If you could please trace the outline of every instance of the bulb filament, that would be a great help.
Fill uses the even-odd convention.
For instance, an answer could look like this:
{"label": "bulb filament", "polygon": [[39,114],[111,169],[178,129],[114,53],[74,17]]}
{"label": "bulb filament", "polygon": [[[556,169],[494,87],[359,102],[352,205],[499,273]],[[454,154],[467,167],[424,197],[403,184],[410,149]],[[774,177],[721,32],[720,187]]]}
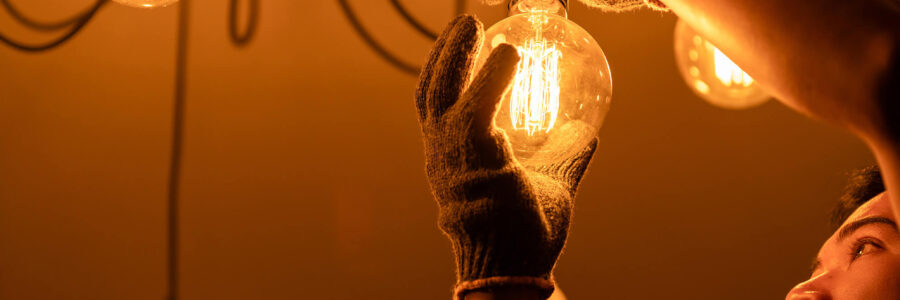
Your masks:
{"label": "bulb filament", "polygon": [[522,47],[517,47],[520,58],[515,76],[510,98],[510,118],[512,122],[512,127],[516,130],[525,130],[530,137],[539,132],[548,132],[552,129],[558,114],[560,89],[559,84],[559,61],[561,57],[561,51],[556,48],[555,44],[549,42],[541,36],[540,24],[536,31],[535,38],[527,40]]}

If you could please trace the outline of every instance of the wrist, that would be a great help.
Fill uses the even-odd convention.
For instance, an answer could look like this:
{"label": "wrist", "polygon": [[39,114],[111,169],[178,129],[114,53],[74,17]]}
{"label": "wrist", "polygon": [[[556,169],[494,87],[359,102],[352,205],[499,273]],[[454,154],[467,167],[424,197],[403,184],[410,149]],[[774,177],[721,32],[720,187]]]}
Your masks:
{"label": "wrist", "polygon": [[543,300],[548,298],[553,292],[555,287],[552,281],[541,277],[519,276],[499,276],[460,282],[455,289],[454,296],[454,300],[534,300]]}
{"label": "wrist", "polygon": [[478,291],[467,294],[463,300],[542,300],[547,299],[541,297],[540,293],[537,290],[519,287],[509,287],[509,288],[487,291]]}

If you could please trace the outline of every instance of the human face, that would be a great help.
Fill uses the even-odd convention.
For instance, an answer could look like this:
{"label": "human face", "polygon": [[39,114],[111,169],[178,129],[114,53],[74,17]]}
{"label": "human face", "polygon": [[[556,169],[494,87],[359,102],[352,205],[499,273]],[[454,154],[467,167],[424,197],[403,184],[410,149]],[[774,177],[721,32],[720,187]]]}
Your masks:
{"label": "human face", "polygon": [[858,300],[900,300],[900,237],[890,200],[886,194],[882,193],[858,208],[824,244],[819,251],[814,269],[810,279],[795,286],[786,296],[786,300],[815,299]]}

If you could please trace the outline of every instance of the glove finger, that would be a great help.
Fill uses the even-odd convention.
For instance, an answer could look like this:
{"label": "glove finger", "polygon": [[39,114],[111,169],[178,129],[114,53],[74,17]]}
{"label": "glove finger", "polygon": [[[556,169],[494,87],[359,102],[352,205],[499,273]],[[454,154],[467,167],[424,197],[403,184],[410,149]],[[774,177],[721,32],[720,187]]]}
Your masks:
{"label": "glove finger", "polygon": [[519,56],[516,48],[510,45],[504,44],[497,47],[490,55],[474,80],[470,84],[461,101],[452,108],[451,119],[458,123],[454,127],[463,130],[462,140],[464,144],[472,146],[473,155],[466,155],[475,161],[469,161],[469,165],[480,167],[496,168],[504,166],[510,159],[510,149],[504,133],[500,130],[493,127],[493,119],[500,101],[504,93],[510,85],[514,76]]}
{"label": "glove finger", "polygon": [[463,17],[457,17],[448,24],[436,40],[429,54],[429,57],[420,74],[415,95],[417,111],[420,123],[424,123],[427,110],[426,97],[434,71],[435,65],[438,60],[446,42],[448,36],[455,26]]}
{"label": "glove finger", "polygon": [[569,160],[566,167],[562,169],[563,173],[562,174],[571,188],[573,192],[576,190],[588,167],[597,148],[599,140],[595,137],[580,153]]}
{"label": "glove finger", "polygon": [[535,167],[538,172],[549,175],[558,181],[568,186],[572,194],[574,194],[596,150],[598,143],[598,139],[594,138],[588,145],[579,152],[564,160],[551,164]]}
{"label": "glove finger", "polygon": [[654,10],[660,11],[667,12],[669,11],[668,7],[660,0],[646,0],[643,2],[645,2],[647,6]]}
{"label": "glove finger", "polygon": [[582,0],[581,2],[589,6],[593,7],[598,8],[604,11],[625,11],[643,7],[645,2],[644,0]]}
{"label": "glove finger", "polygon": [[471,72],[472,66],[481,44],[482,36],[482,24],[473,17],[468,15],[462,15],[456,19],[451,28],[444,33],[446,40],[437,60],[433,66],[433,73],[429,81],[425,99],[427,110],[426,117],[439,117],[457,101]]}
{"label": "glove finger", "polygon": [[493,50],[478,74],[472,82],[458,107],[459,119],[470,122],[469,126],[476,132],[489,133],[501,98],[508,89],[515,75],[519,58],[518,52],[515,47],[507,44],[501,44]]}
{"label": "glove finger", "polygon": [[527,167],[535,170],[547,165],[552,165],[569,159],[575,155],[581,150],[573,147],[573,141],[580,140],[587,136],[593,137],[595,133],[593,127],[582,121],[578,120],[571,120],[565,121],[559,120],[556,122],[564,124],[554,124],[554,127],[549,131],[549,135],[542,143],[541,147],[523,164]]}

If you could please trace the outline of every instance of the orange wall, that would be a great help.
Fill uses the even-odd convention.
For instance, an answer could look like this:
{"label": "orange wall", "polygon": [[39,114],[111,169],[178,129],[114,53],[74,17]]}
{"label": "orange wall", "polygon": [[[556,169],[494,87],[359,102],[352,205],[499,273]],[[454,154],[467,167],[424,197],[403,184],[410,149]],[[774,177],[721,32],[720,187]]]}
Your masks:
{"label": "orange wall", "polygon": [[[447,299],[454,277],[449,245],[436,227],[436,208],[425,183],[422,147],[412,99],[416,79],[389,67],[364,46],[341,15],[336,1],[262,0],[259,32],[248,48],[234,48],[227,39],[227,1],[194,0],[191,14],[182,199],[182,299]],[[652,12],[608,14],[573,3],[569,16],[594,35],[610,59],[614,84],[613,105],[601,134],[601,145],[580,191],[572,234],[556,273],[557,280],[570,299],[710,299],[728,295],[732,299],[778,298],[805,275],[808,263],[827,233],[825,216],[841,190],[846,171],[874,163],[866,148],[849,135],[805,118],[774,102],[742,112],[714,108],[692,94],[678,76],[671,47],[675,16]],[[165,290],[165,202],[172,103],[177,7],[145,10],[109,4],[77,37],[60,48],[43,54],[23,54],[0,45],[0,299],[161,299]],[[377,38],[410,62],[422,63],[431,43],[403,24],[386,1],[350,0]],[[61,18],[90,4],[89,0],[11,0],[30,16],[48,20]],[[451,18],[452,1],[405,0],[413,11],[436,30]],[[29,33],[0,12],[0,31],[21,40],[40,41],[52,36]],[[502,18],[505,9],[472,2],[469,9],[490,24]]]}

